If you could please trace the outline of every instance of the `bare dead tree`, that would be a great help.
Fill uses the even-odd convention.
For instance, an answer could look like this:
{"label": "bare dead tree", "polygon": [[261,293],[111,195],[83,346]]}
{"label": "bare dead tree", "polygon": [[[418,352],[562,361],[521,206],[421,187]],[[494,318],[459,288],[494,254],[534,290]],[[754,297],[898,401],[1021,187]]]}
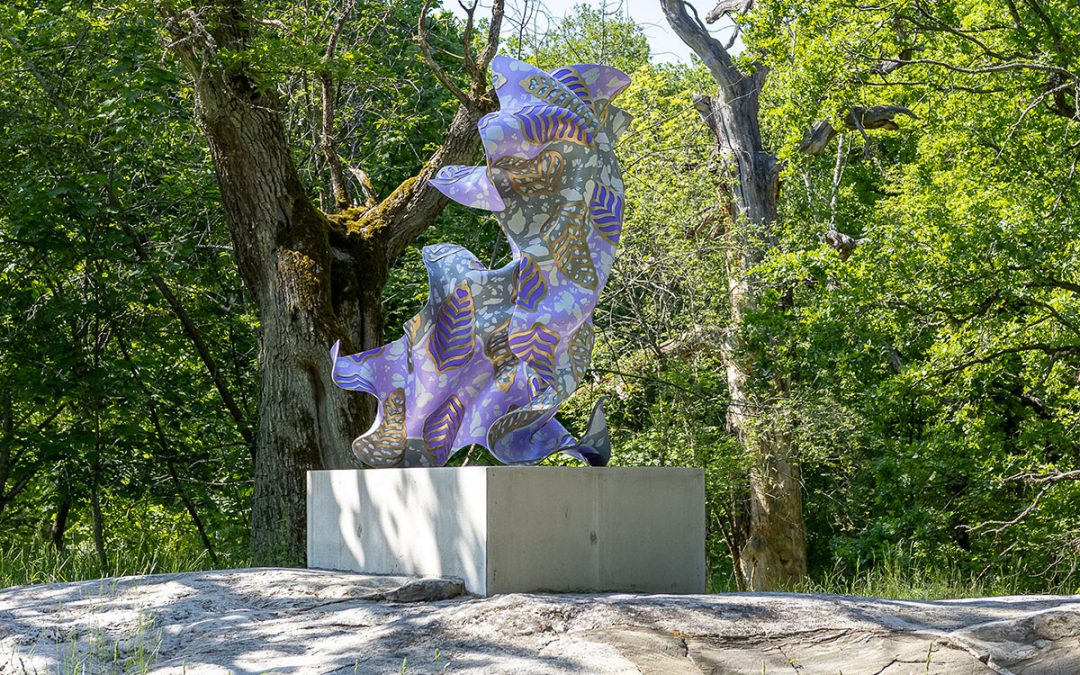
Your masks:
{"label": "bare dead tree", "polygon": [[[790,433],[770,420],[777,402],[787,397],[791,382],[782,374],[757,372],[755,365],[759,357],[741,338],[745,315],[756,308],[765,289],[753,272],[769,250],[777,246],[776,224],[781,168],[775,155],[764,147],[760,127],[760,96],[770,70],[761,62],[744,69],[737,66],[727,46],[711,35],[690,4],[682,0],[659,0],[666,17],[676,34],[702,59],[717,87],[716,96],[695,96],[694,105],[714,137],[721,160],[717,186],[728,246],[726,260],[731,322],[721,346],[730,398],[727,414],[728,427],[754,458],[750,473],[750,502],[744,531],[737,535],[742,578],[746,586],[757,591],[798,585],[806,576],[806,536],[802,510],[802,490],[797,448]],[[889,106],[868,109],[852,106],[844,126],[864,133],[869,128],[896,128],[896,114],[912,115],[905,107]],[[837,133],[829,122],[821,122],[809,133],[804,152],[820,155]],[[710,21],[752,10],[753,0],[722,0],[706,17]],[[834,246],[850,251],[857,241],[836,231]],[[790,302],[790,293],[784,293],[785,303]]]}

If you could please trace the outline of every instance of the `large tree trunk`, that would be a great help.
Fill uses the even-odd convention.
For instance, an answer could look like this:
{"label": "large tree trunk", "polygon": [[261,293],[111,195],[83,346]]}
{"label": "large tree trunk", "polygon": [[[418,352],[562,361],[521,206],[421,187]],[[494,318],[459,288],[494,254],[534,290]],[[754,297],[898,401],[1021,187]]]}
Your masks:
{"label": "large tree trunk", "polygon": [[291,156],[278,100],[248,75],[249,65],[221,66],[221,50],[243,51],[252,21],[243,14],[238,0],[218,0],[209,19],[196,12],[177,13],[165,4],[162,8],[173,49],[193,78],[198,114],[204,128],[221,192],[238,267],[259,311],[259,394],[254,491],[252,503],[253,562],[257,565],[304,565],[306,550],[306,474],[308,470],[358,467],[351,453],[351,441],[370,424],[368,401],[337,388],[330,378],[328,350],[339,339],[346,354],[378,346],[382,338],[381,296],[390,263],[440,212],[447,200],[426,183],[443,164],[472,161],[480,146],[475,124],[491,103],[461,106],[444,143],[414,179],[404,183],[381,204],[328,217],[316,208],[305,191]]}
{"label": "large tree trunk", "polygon": [[[254,564],[303,564],[306,546],[305,479],[307,470],[350,467],[349,443],[366,421],[365,407],[359,397],[347,397],[330,381],[326,350],[337,338],[352,343],[343,323],[376,344],[382,329],[378,298],[362,298],[349,283],[333,286],[334,265],[327,220],[309,200],[291,158],[277,102],[261,93],[241,75],[197,79],[198,104],[220,187],[239,268],[259,311],[259,395],[255,484],[252,504]],[[379,267],[378,248],[369,245],[363,255],[353,255],[358,268]],[[334,291],[354,297],[335,308],[331,298]],[[355,315],[338,318],[336,308]]]}
{"label": "large tree trunk", "polygon": [[672,29],[704,60],[719,87],[717,97],[698,97],[694,104],[715,136],[723,169],[720,178],[721,203],[727,214],[727,234],[730,241],[726,259],[731,321],[722,349],[730,398],[727,417],[730,432],[738,438],[752,458],[749,480],[751,489],[746,532],[741,533],[740,570],[744,582],[751,591],[793,587],[805,579],[807,564],[800,476],[796,452],[791,437],[771,420],[772,404],[786,395],[789,387],[784,375],[764,376],[754,370],[759,356],[743,344],[744,316],[758,304],[762,290],[751,272],[777,240],[774,230],[779,189],[777,158],[763,148],[759,123],[759,96],[768,71],[761,65],[751,75],[736,68],[725,48],[687,14],[682,0],[660,0]]}

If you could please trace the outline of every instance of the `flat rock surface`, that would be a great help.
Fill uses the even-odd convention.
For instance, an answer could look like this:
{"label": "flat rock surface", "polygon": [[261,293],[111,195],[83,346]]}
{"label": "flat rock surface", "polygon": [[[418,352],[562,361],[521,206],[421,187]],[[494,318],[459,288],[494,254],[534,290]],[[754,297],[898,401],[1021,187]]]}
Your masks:
{"label": "flat rock surface", "polygon": [[464,594],[457,580],[375,576],[326,571],[265,568],[161,575],[0,589],[0,673],[315,673],[631,673],[662,674],[790,673],[809,674],[1007,673],[1043,675],[1080,673],[1080,596],[1027,596],[923,602],[817,595],[773,594],[733,594],[702,596],[606,595],[507,595],[482,599]]}

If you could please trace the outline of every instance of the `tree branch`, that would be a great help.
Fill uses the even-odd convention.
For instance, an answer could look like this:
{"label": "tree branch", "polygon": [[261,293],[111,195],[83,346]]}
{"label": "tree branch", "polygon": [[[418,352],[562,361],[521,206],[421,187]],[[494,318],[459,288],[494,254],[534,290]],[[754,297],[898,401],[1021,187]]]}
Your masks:
{"label": "tree branch", "polygon": [[497,0],[492,7],[492,16],[488,34],[484,49],[481,53],[477,64],[480,81],[486,81],[486,72],[490,65],[498,50],[501,26],[504,16],[504,4],[503,0]]}
{"label": "tree branch", "polygon": [[346,0],[328,42],[327,47],[321,61],[321,67],[318,75],[321,89],[322,112],[319,145],[327,164],[330,177],[330,185],[336,208],[343,211],[352,205],[349,195],[342,164],[336,148],[335,119],[336,99],[331,68],[337,46],[347,21],[355,8],[356,0]]}
{"label": "tree branch", "polygon": [[976,365],[989,363],[1003,356],[1034,351],[1038,351],[1050,356],[1063,353],[1080,353],[1080,344],[1072,345],[1059,345],[1033,344],[997,350],[985,356],[973,359],[941,371],[929,373],[927,377],[944,377]]}
{"label": "tree branch", "polygon": [[1006,480],[1022,480],[1029,483],[1043,485],[1042,489],[1038,492],[1033,500],[1014,518],[1005,521],[999,520],[987,521],[966,529],[972,532],[976,532],[995,525],[998,527],[988,530],[991,534],[997,534],[1017,524],[1035,511],[1044,496],[1058,483],[1080,479],[1080,470],[1071,470],[1073,471],[1058,472],[1050,474],[1036,474],[1028,473],[1011,476]]}
{"label": "tree branch", "polygon": [[445,165],[472,162],[480,148],[477,124],[481,116],[495,109],[494,97],[489,91],[486,72],[498,50],[499,36],[504,9],[504,0],[494,0],[485,48],[475,62],[476,70],[472,75],[468,94],[450,80],[434,61],[426,37],[426,12],[431,0],[426,0],[419,22],[419,41],[426,60],[436,77],[459,100],[460,106],[450,125],[443,143],[432,155],[414,178],[401,184],[396,190],[364,216],[372,223],[371,231],[379,232],[384,239],[387,262],[392,262],[431,222],[448,201],[442,193],[430,186],[428,181]]}
{"label": "tree branch", "polygon": [[743,14],[749,11],[754,6],[754,0],[721,0],[715,7],[706,14],[705,22],[709,24],[714,23],[723,17],[729,14]]}
{"label": "tree branch", "polygon": [[720,86],[726,100],[731,101],[736,95],[735,90],[737,82],[745,76],[735,65],[728,50],[710,34],[700,20],[692,19],[687,12],[688,3],[683,0],[660,0],[661,6],[668,21],[680,39],[701,57],[714,79]]}
{"label": "tree branch", "polygon": [[[903,106],[876,106],[868,108],[853,106],[843,120],[845,127],[850,130],[858,130],[862,132],[867,129],[878,129],[896,130],[900,127],[895,121],[896,115],[905,115],[913,119],[919,119],[911,110]],[[805,136],[800,150],[806,154],[813,156],[821,155],[838,132],[829,121],[819,121]]]}
{"label": "tree branch", "polygon": [[1069,291],[1072,293],[1080,295],[1080,284],[1072,282],[1050,278],[1036,280],[1025,284],[1030,287],[1048,287],[1057,288]]}
{"label": "tree branch", "polygon": [[933,59],[892,59],[886,58],[885,62],[894,62],[902,66],[913,65],[929,65],[943,68],[950,71],[966,74],[984,74],[1014,70],[1030,70],[1054,73],[1072,79],[1077,79],[1077,75],[1070,70],[1057,66],[1026,61],[1014,61],[971,68],[959,66]]}
{"label": "tree branch", "polygon": [[[435,60],[430,46],[427,39],[427,15],[431,0],[425,0],[421,10],[418,25],[417,39],[425,61],[432,72],[446,90],[452,94],[458,100],[460,104],[468,108],[473,105],[472,98],[465,93],[453,80],[449,78]],[[470,49],[467,45],[466,50]]]}

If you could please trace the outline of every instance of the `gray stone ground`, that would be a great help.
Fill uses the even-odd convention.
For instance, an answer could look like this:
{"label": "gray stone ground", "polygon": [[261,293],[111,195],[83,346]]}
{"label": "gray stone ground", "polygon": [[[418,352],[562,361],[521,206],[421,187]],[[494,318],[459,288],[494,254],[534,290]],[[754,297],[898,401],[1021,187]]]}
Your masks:
{"label": "gray stone ground", "polygon": [[1033,596],[927,602],[790,594],[732,594],[712,596],[584,595],[507,595],[484,599],[463,595],[459,582],[293,569],[252,569],[133,577],[76,583],[0,589],[0,675],[27,673],[342,673],[641,673],[662,675],[748,673],[827,674],[996,673],[1077,675],[1080,671],[1080,597]]}

